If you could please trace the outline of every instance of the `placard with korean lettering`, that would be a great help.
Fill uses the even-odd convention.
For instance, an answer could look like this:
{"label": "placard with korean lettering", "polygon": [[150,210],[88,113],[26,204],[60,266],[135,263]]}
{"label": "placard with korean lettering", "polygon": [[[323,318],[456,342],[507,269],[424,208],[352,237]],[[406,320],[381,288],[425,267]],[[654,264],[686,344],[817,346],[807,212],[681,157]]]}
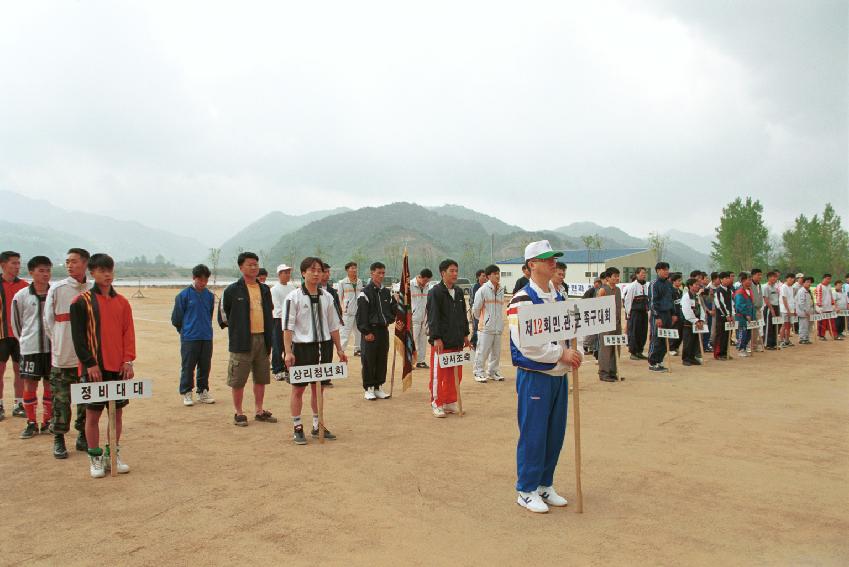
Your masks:
{"label": "placard with korean lettering", "polygon": [[606,296],[601,298],[575,299],[550,303],[523,305],[518,310],[517,319],[520,346],[533,346],[555,341],[564,340],[612,331],[616,329],[616,305],[614,296]]}
{"label": "placard with korean lettering", "polygon": [[746,328],[750,330],[755,329],[762,327],[763,321],[759,320],[749,320],[751,321],[747,321]]}
{"label": "placard with korean lettering", "polygon": [[771,317],[771,324],[776,325],[783,325],[785,322],[785,316],[783,315],[776,315]]}
{"label": "placard with korean lettering", "polygon": [[669,328],[658,328],[657,331],[657,336],[660,338],[679,339],[679,333],[677,329]]}
{"label": "placard with korean lettering", "polygon": [[837,310],[837,315],[841,317],[849,317],[849,310],[839,310],[838,312]]}
{"label": "placard with korean lettering", "polygon": [[440,368],[447,368],[464,365],[473,362],[473,357],[471,351],[458,351],[454,352],[446,352],[439,355],[438,359]]}
{"label": "placard with korean lettering", "polygon": [[149,379],[136,379],[130,380],[79,383],[71,385],[71,402],[76,404],[96,403],[129,399],[151,398],[153,381]]}
{"label": "placard with korean lettering", "polygon": [[348,375],[347,362],[334,362],[322,364],[297,366],[291,368],[289,372],[289,384],[303,384],[327,380],[347,379]]}
{"label": "placard with korean lettering", "polygon": [[737,330],[739,326],[738,321],[733,321],[735,322],[726,322],[724,327],[726,331]]}
{"label": "placard with korean lettering", "polygon": [[628,346],[628,339],[627,335],[604,335],[604,346]]}

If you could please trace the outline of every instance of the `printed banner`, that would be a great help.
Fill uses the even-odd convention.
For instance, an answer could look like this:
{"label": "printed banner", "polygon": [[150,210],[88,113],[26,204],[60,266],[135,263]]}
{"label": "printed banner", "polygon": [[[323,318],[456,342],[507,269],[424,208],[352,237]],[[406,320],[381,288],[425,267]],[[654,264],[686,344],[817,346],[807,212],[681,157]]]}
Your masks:
{"label": "printed banner", "polygon": [[129,399],[152,398],[152,379],[135,379],[129,380],[79,383],[71,385],[71,402],[77,404],[96,403]]}
{"label": "printed banner", "polygon": [[679,333],[677,329],[658,328],[657,331],[657,336],[660,338],[679,339]]}
{"label": "printed banner", "polygon": [[343,362],[330,363],[314,365],[295,366],[290,369],[290,376],[289,380],[290,384],[302,384],[331,379],[333,380],[344,379],[348,377],[348,372],[347,363]]}
{"label": "printed banner", "polygon": [[604,346],[628,346],[628,339],[627,335],[604,335]]}
{"label": "printed banner", "polygon": [[461,365],[472,362],[473,359],[471,351],[459,351],[455,352],[442,353],[438,356],[439,368],[447,368]]}
{"label": "printed banner", "polygon": [[580,299],[570,299],[558,302],[524,305],[517,310],[519,341],[520,346],[533,346],[555,341],[570,339],[612,331],[616,329],[615,296],[605,296],[600,298]]}

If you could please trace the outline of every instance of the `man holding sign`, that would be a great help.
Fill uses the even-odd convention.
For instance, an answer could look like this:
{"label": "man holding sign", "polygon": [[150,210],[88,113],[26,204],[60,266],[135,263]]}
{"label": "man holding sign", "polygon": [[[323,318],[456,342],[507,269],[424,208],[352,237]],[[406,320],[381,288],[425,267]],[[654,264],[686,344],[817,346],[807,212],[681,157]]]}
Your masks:
{"label": "man holding sign", "polygon": [[618,367],[616,353],[619,348],[618,346],[607,346],[604,342],[604,335],[621,335],[621,314],[622,304],[621,293],[618,285],[620,280],[620,272],[616,267],[611,267],[606,271],[607,279],[598,290],[597,297],[614,296],[616,305],[615,313],[616,327],[613,331],[599,335],[598,375],[601,381],[610,382],[618,382]]}
{"label": "man holding sign", "polygon": [[519,437],[517,448],[517,504],[533,512],[545,513],[549,506],[567,506],[567,500],[558,494],[553,487],[554,474],[565,437],[569,387],[566,374],[570,368],[576,369],[581,365],[582,355],[569,347],[564,339],[533,346],[520,346],[518,311],[522,306],[565,301],[564,297],[551,287],[550,281],[555,267],[555,258],[563,254],[552,251],[548,240],[530,243],[525,250],[525,258],[530,268],[531,275],[529,283],[514,295],[508,307],[512,363],[517,368],[518,417]]}
{"label": "man holding sign", "polygon": [[[82,382],[93,383],[133,379],[134,374],[133,363],[136,354],[134,328],[131,306],[124,296],[117,294],[112,286],[114,275],[114,260],[106,254],[100,253],[91,256],[87,265],[95,285],[92,289],[79,295],[70,306],[71,330],[75,352],[80,362]],[[90,460],[90,473],[93,478],[103,478],[110,465],[109,453],[110,445],[106,444],[106,454],[99,446],[99,421],[106,402],[86,404],[85,430]],[[108,439],[117,457],[117,472],[121,474],[128,473],[130,469],[120,458],[120,440],[123,408],[129,403],[127,399],[115,401],[115,439]]]}
{"label": "man holding sign", "polygon": [[686,288],[681,299],[680,306],[684,321],[682,328],[683,333],[682,346],[682,362],[684,366],[700,365],[702,364],[698,359],[701,351],[699,345],[700,338],[699,334],[706,326],[702,303],[699,300],[699,292],[701,288],[699,281],[694,278],[689,278],[686,283]]}

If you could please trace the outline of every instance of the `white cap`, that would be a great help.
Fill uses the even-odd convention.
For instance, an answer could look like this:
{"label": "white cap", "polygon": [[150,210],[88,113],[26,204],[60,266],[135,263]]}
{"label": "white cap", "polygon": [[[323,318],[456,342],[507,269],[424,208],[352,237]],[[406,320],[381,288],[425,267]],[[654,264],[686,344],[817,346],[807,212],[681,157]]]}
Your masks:
{"label": "white cap", "polygon": [[551,246],[548,240],[540,240],[542,241],[533,242],[527,245],[525,249],[524,257],[526,261],[533,259],[544,259],[560,257],[564,254],[563,253],[554,251]]}
{"label": "white cap", "polygon": [[801,273],[797,273],[795,277],[798,279],[804,277],[804,273],[799,272]]}
{"label": "white cap", "polygon": [[292,269],[291,267],[284,263],[277,266],[276,273],[278,273],[278,274],[282,271],[288,271]]}

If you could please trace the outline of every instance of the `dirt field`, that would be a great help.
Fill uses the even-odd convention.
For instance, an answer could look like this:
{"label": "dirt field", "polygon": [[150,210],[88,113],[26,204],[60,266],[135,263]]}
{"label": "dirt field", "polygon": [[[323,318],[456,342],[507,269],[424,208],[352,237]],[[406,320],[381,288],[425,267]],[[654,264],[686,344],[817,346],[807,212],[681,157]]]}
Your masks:
{"label": "dirt field", "polygon": [[[277,424],[250,423],[248,428],[233,427],[229,389],[225,387],[226,332],[216,331],[212,384],[216,405],[184,408],[178,395],[179,339],[168,321],[175,290],[146,290],[147,299],[134,300],[138,346],[137,376],[155,379],[154,399],[131,402],[126,414],[122,453],[133,472],[117,478],[90,479],[85,455],[74,452],[63,462],[51,457],[51,436],[19,440],[25,420],[9,416],[0,426],[0,474],[3,480],[0,564],[87,565],[245,565],[249,564],[378,565],[847,565],[849,557],[849,342],[817,344],[689,369],[673,358],[671,375],[649,375],[646,364],[623,360],[624,383],[600,383],[590,363],[581,372],[584,514],[579,516],[572,506],[535,516],[515,504],[515,377],[506,347],[502,351],[503,383],[463,383],[464,416],[438,420],[429,414],[426,371],[416,371],[412,390],[385,401],[365,402],[359,382],[359,359],[353,359],[351,378],[327,392],[326,422],[340,440],[301,447],[292,445],[288,405],[290,385],[273,382],[265,404],[281,421]],[[572,501],[575,485],[571,407],[569,432],[554,484]],[[5,401],[10,413],[13,384],[7,371]],[[246,411],[252,407],[252,394],[246,393]]]}

